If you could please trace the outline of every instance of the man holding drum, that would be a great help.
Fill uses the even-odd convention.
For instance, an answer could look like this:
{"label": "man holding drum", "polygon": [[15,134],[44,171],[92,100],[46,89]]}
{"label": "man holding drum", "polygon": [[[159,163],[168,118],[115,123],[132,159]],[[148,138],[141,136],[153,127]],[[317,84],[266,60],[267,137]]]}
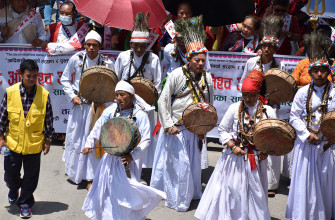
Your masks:
{"label": "man holding drum", "polygon": [[[151,86],[153,90],[150,94],[146,94],[146,96],[153,96],[155,92],[159,94],[161,90],[161,84],[162,76],[160,62],[158,56],[151,52],[146,50],[149,42],[149,36],[148,13],[145,17],[143,13],[139,12],[135,19],[135,24],[134,29],[131,36],[130,45],[131,49],[120,53],[115,63],[115,70],[118,76],[119,80],[124,80],[128,81],[140,79],[145,85]],[[156,142],[152,136],[150,146],[144,156],[143,161],[143,166],[147,168],[152,168],[153,158],[156,146]],[[148,111],[151,131],[152,134],[155,126],[154,111]],[[142,98],[146,100],[147,97],[142,96]]]}
{"label": "man holding drum", "polygon": [[286,218],[299,219],[335,219],[335,198],[334,194],[335,176],[335,160],[334,156],[335,150],[335,138],[328,140],[320,130],[322,124],[327,112],[335,111],[335,92],[334,85],[327,78],[331,71],[328,59],[328,49],[331,44],[331,40],[319,33],[313,32],[308,38],[308,51],[310,63],[309,72],[312,82],[298,90],[293,101],[290,116],[290,123],[295,129],[298,137],[295,143],[292,176],[286,211]]}
{"label": "man holding drum", "polygon": [[[122,155],[120,157],[107,153],[105,153],[97,169],[92,186],[87,196],[82,209],[89,218],[98,219],[144,219],[147,214],[165,197],[165,193],[139,183],[142,165],[142,158],[150,143],[151,132],[148,126],[149,120],[146,111],[152,110],[151,106],[147,104],[144,100],[135,94],[134,87],[125,81],[119,81],[115,89],[117,102],[108,107],[97,121],[87,139],[86,148],[82,151],[85,154],[92,152],[95,142],[97,142],[102,132],[102,127],[111,119],[118,117],[125,117],[135,122],[140,134],[140,140],[135,149],[130,152],[126,152],[122,150],[121,142],[116,144],[119,144],[117,153]],[[131,178],[127,178],[124,166],[127,163],[131,171]],[[120,129],[120,133],[123,126],[111,127],[109,129]]]}
{"label": "man holding drum", "polygon": [[267,155],[259,151],[254,145],[253,134],[257,123],[263,119],[276,117],[275,112],[270,106],[264,104],[260,98],[260,90],[264,77],[261,71],[254,69],[243,82],[242,89],[242,101],[230,105],[219,126],[220,139],[221,143],[227,147],[217,164],[213,173],[207,185],[204,193],[198,206],[195,216],[200,219],[209,219],[213,220],[228,219],[270,219],[270,214],[268,209],[267,196],[268,183],[267,182]]}
{"label": "man holding drum", "polygon": [[213,102],[213,87],[211,75],[204,70],[206,60],[207,50],[203,43],[205,39],[203,32],[198,30],[204,30],[202,22],[202,16],[188,20],[179,20],[175,24],[183,26],[184,32],[180,33],[183,37],[187,50],[187,60],[188,64],[182,67],[178,68],[168,75],[166,83],[158,102],[159,115],[162,126],[159,136],[154,161],[151,180],[151,186],[160,190],[164,190],[167,194],[166,206],[181,211],[187,211],[190,205],[192,199],[200,199],[202,194],[201,187],[201,151],[199,145],[199,136],[188,131],[183,124],[183,111],[190,105],[197,102],[202,103],[207,106]]}
{"label": "man holding drum", "polygon": [[[73,107],[70,113],[67,125],[65,144],[65,151],[63,157],[65,164],[65,169],[66,173],[72,181],[78,184],[83,180],[92,180],[94,176],[94,171],[98,164],[100,159],[94,156],[88,157],[88,156],[76,153],[81,151],[85,144],[86,139],[89,133],[91,118],[91,101],[84,99],[80,96],[79,84],[83,71],[88,67],[100,65],[107,66],[113,69],[114,65],[112,61],[106,58],[99,53],[99,49],[102,41],[101,37],[96,31],[90,31],[86,36],[84,45],[85,51],[78,52],[70,58],[61,78],[61,82],[64,87],[64,90],[67,95],[69,101],[73,103]],[[102,104],[96,103],[97,106]]]}

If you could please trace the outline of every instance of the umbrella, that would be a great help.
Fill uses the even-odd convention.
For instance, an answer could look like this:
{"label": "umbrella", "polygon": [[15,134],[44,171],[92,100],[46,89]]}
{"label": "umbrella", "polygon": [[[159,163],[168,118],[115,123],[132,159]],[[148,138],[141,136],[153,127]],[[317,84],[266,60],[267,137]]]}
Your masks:
{"label": "umbrella", "polygon": [[[321,15],[318,15],[318,17],[327,18],[335,18],[335,7],[334,0],[325,0],[325,13]],[[312,13],[314,12],[315,0],[311,0],[310,9],[310,10]],[[322,10],[322,0],[318,0],[318,11],[321,12]],[[303,12],[307,13],[307,4],[302,10]]]}
{"label": "umbrella", "polygon": [[[207,1],[199,0],[193,0],[188,2],[192,5],[193,13],[193,17],[203,13],[204,24],[207,26],[214,26],[214,27],[232,24],[242,22],[247,15],[253,14],[255,9],[254,0],[205,0]],[[176,14],[177,10],[178,3],[185,1],[179,0],[163,0],[163,3],[166,9],[172,13]]]}
{"label": "umbrella", "polygon": [[[50,0],[28,0],[29,2],[29,6],[33,8],[35,8],[41,6],[50,4]],[[9,0],[0,0],[0,9],[4,7],[4,6],[9,4]]]}
{"label": "umbrella", "polygon": [[143,12],[145,15],[148,11],[150,13],[149,22],[149,28],[160,27],[167,16],[165,9],[161,0],[73,0],[79,12],[84,15],[105,26],[115,27],[130,30],[132,30],[134,25],[134,18],[138,12]]}

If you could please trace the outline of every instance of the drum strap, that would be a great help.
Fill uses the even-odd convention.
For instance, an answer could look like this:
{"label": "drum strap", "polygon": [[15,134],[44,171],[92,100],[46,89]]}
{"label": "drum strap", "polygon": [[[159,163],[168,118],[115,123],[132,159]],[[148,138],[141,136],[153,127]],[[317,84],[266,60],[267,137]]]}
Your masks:
{"label": "drum strap", "polygon": [[[139,67],[137,69],[134,62],[134,53],[135,52],[131,51],[130,56],[130,63],[128,77],[128,81],[129,81],[136,77],[138,74],[143,77],[144,67],[147,61],[150,54],[150,51],[147,51],[144,55],[141,63]],[[131,69],[133,65],[135,69],[135,71],[134,73],[131,77]]]}

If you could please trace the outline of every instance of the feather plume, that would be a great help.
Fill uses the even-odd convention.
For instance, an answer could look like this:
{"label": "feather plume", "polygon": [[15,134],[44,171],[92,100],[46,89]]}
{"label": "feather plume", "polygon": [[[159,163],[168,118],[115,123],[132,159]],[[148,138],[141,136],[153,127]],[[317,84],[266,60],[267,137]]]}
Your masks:
{"label": "feather plume", "polygon": [[149,32],[149,28],[148,21],[150,15],[148,12],[145,17],[144,14],[142,12],[138,12],[135,18],[133,31]]}
{"label": "feather plume", "polygon": [[331,48],[332,43],[329,37],[326,36],[316,32],[312,32],[311,34],[305,35],[304,36],[304,44],[306,48],[306,51],[310,61],[323,60],[328,60]]}
{"label": "feather plume", "polygon": [[270,15],[264,18],[263,18],[262,22],[263,36],[274,36],[278,38],[279,40],[282,30],[282,28],[284,24],[283,18],[278,16]]}
{"label": "feather plume", "polygon": [[201,15],[197,17],[193,17],[190,19],[180,19],[175,22],[175,29],[182,37],[185,44],[186,45],[187,45],[194,42],[198,42],[205,43],[206,37],[206,33],[204,28],[203,19],[202,15]]}

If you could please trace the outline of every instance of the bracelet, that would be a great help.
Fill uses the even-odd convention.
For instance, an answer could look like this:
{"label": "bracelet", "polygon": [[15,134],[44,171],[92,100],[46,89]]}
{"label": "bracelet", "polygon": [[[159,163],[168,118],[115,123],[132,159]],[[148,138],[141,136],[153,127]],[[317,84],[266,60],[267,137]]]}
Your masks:
{"label": "bracelet", "polygon": [[232,147],[232,151],[234,154],[234,150],[238,147],[236,145]]}
{"label": "bracelet", "polygon": [[230,146],[229,149],[233,150],[231,149],[236,146],[236,144],[234,144]]}

